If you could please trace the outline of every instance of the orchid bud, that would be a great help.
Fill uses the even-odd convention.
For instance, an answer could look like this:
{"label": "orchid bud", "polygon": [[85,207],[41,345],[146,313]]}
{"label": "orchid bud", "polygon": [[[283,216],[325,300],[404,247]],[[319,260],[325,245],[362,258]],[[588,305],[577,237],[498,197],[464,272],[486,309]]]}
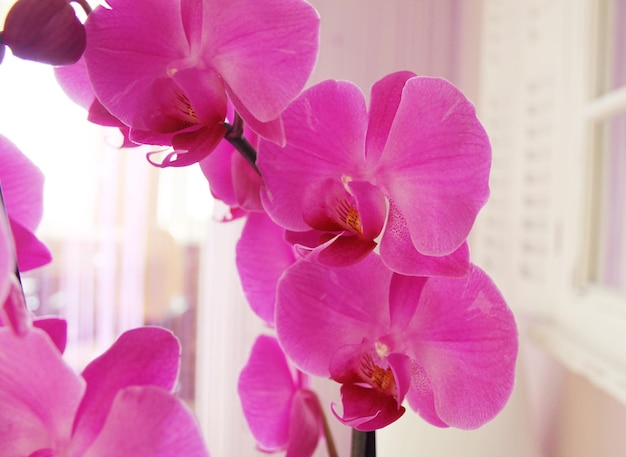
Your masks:
{"label": "orchid bud", "polygon": [[11,48],[14,55],[23,59],[36,61],[53,65],[68,65],[76,62],[81,56],[85,48],[86,38],[84,27],[77,17],[74,10],[67,0],[19,0],[13,6],[6,17],[3,35],[3,43]]}

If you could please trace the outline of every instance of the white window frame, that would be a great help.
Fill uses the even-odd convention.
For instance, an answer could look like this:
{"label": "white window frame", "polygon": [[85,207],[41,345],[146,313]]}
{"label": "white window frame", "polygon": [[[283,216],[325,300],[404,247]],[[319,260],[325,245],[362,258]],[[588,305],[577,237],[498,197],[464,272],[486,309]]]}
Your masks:
{"label": "white window frame", "polygon": [[[589,263],[592,256],[591,236],[595,223],[590,216],[593,202],[591,196],[593,155],[592,128],[594,123],[626,110],[626,87],[597,98],[594,93],[594,66],[599,64],[595,57],[598,16],[598,0],[526,0],[484,0],[483,68],[479,112],[492,138],[494,149],[494,165],[492,175],[492,200],[478,220],[471,240],[473,259],[493,276],[520,319],[522,332],[530,336],[571,371],[582,375],[626,405],[626,297],[587,280]],[[542,171],[549,173],[550,178],[542,190],[542,204],[546,206],[543,232],[530,230],[524,223],[533,210],[524,196],[532,194],[533,179],[528,179],[529,173],[542,174],[531,167],[529,151],[534,147],[533,129],[536,124],[542,133],[540,149],[545,154]],[[531,98],[537,96],[532,86],[535,82],[548,88],[536,104]],[[532,254],[532,242],[541,247],[539,254]],[[531,274],[525,274],[521,265],[528,265]],[[503,118],[511,124],[502,126]]]}

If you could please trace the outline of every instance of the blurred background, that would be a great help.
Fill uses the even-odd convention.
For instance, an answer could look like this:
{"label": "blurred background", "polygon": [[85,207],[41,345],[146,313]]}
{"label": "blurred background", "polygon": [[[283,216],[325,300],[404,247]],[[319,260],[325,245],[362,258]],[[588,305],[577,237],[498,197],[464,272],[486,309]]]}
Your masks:
{"label": "blurred background", "polygon": [[[311,0],[322,18],[320,57],[310,84],[328,78],[352,80],[367,94],[374,81],[395,70],[407,69],[419,74],[444,77],[460,87],[475,104],[493,144],[491,199],[480,215],[470,239],[473,261],[492,275],[518,318],[521,344],[515,393],[502,414],[477,432],[435,429],[411,412],[378,434],[378,456],[559,457],[626,457],[626,147],[626,0]],[[54,255],[52,264],[23,276],[30,309],[39,314],[61,314],[69,320],[68,360],[78,369],[107,347],[123,330],[145,324],[165,325],[182,340],[183,352],[179,394],[196,410],[213,456],[259,455],[243,419],[236,393],[236,380],[257,334],[265,330],[245,304],[234,265],[234,249],[242,224],[215,222],[223,210],[213,201],[199,167],[159,170],[146,163],[145,149],[119,150],[116,133],[87,123],[85,111],[71,103],[57,86],[50,68],[6,56],[0,68],[0,132],[12,140],[46,174],[45,212],[39,233]],[[341,455],[348,455],[350,433],[331,417]],[[328,402],[338,400],[338,387],[325,381],[317,384]],[[13,1],[0,0],[2,18]],[[315,456],[327,455],[321,446]]]}

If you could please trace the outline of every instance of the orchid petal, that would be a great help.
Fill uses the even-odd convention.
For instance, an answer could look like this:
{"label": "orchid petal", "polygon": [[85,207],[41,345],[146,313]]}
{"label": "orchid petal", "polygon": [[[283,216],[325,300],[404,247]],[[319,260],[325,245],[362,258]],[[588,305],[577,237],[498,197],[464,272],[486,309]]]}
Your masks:
{"label": "orchid petal", "polygon": [[248,213],[246,210],[239,208],[229,208],[224,216],[220,217],[218,215],[217,220],[218,220],[222,222],[226,222],[238,219],[245,217]]}
{"label": "orchid petal", "polygon": [[234,148],[228,141],[221,141],[216,147],[213,152],[199,162],[200,167],[209,184],[212,196],[231,207],[239,207],[233,183],[232,174],[232,157],[234,153]]}
{"label": "orchid petal", "polygon": [[138,145],[130,141],[129,136],[129,128],[121,121],[107,110],[96,97],[91,84],[83,56],[82,56],[75,64],[59,67],[55,67],[54,71],[57,81],[68,97],[77,104],[88,111],[88,120],[93,123],[100,125],[118,128],[123,137],[123,141],[120,147],[134,147]]}
{"label": "orchid petal", "polygon": [[173,78],[156,78],[149,83],[144,91],[145,105],[153,108],[143,113],[141,124],[146,130],[131,129],[131,140],[142,143],[172,145],[175,151],[171,153],[159,164],[151,160],[152,153],[148,153],[148,160],[154,165],[161,167],[190,165],[199,161],[211,153],[220,141],[226,131],[223,124],[226,107],[225,95],[219,91],[221,86],[211,78],[212,73],[186,70],[177,71]]}
{"label": "orchid petal", "polygon": [[48,263],[51,258],[49,251],[33,234],[41,219],[43,211],[43,186],[44,178],[42,172],[12,143],[0,134],[0,154],[2,162],[0,169],[0,182],[2,186],[2,194],[14,241],[19,267],[21,271],[29,270]]}
{"label": "orchid petal", "polygon": [[432,386],[424,368],[414,361],[412,361],[411,368],[411,387],[407,395],[407,399],[410,406],[417,413],[425,420],[436,427],[446,428],[450,426],[441,419],[438,415]]}
{"label": "orchid petal", "polygon": [[245,416],[251,431],[257,441],[264,450],[273,451],[284,449],[288,445],[291,424],[292,400],[295,390],[293,375],[287,363],[284,353],[274,338],[262,335],[257,338],[248,361],[240,375],[238,385],[238,390]]}
{"label": "orchid petal", "polygon": [[413,317],[417,308],[422,291],[427,281],[425,277],[406,276],[394,273],[392,277],[389,292],[389,296],[390,328],[395,331],[402,330],[407,326]]}
{"label": "orchid petal", "polygon": [[284,239],[284,230],[278,226],[264,213],[251,213],[248,217],[236,248],[236,262],[244,293],[253,311],[268,324],[273,325],[274,321],[277,282],[283,273],[295,260],[293,249]]}
{"label": "orchid petal", "polygon": [[[262,184],[262,178],[244,157],[227,141],[221,141],[209,156],[205,158],[199,163],[203,173],[208,180],[212,195],[229,206],[242,208],[251,211],[263,211],[260,196],[260,191]],[[257,147],[259,137],[244,125],[244,136],[253,147]]]}
{"label": "orchid petal", "polygon": [[261,200],[260,192],[263,182],[262,177],[241,154],[237,153],[232,155],[232,180],[236,196],[236,200],[239,206],[248,211],[264,212]]}
{"label": "orchid petal", "polygon": [[84,389],[84,384],[62,360],[58,351],[44,332],[38,329],[33,329],[21,337],[17,337],[7,328],[0,328],[0,405],[0,431],[0,456],[26,456],[40,449],[53,448],[70,440],[73,419]]}
{"label": "orchid petal", "polygon": [[389,325],[388,306],[387,301],[391,272],[384,267],[378,256],[370,255],[360,262],[348,267],[334,268],[303,260],[298,261],[287,270],[279,282],[276,315],[276,324],[278,336],[285,351],[298,367],[304,371],[320,376],[328,376],[330,360],[335,352],[342,346],[362,341],[366,336],[383,334]]}
{"label": "orchid petal", "polygon": [[383,151],[401,99],[402,94],[402,90],[407,80],[416,75],[408,71],[400,71],[388,75],[378,81],[372,86],[371,93],[369,115],[369,121],[367,130],[366,147],[366,151],[368,162],[377,163]]}
{"label": "orchid petal", "polygon": [[[146,129],[142,122],[142,117],[154,107],[145,104],[147,87],[152,79],[168,76],[168,70],[175,69],[176,63],[184,61],[189,51],[189,47],[181,18],[181,7],[179,2],[153,2],[149,0],[139,0],[131,2],[116,0],[109,0],[110,9],[100,6],[93,10],[85,24],[88,45],[84,54],[85,61],[94,91],[98,98],[109,111],[127,125],[141,129]],[[149,33],[155,30],[159,33]]]}
{"label": "orchid petal", "polygon": [[193,115],[203,124],[210,127],[223,124],[226,117],[227,109],[227,99],[224,87],[219,77],[214,71],[206,70],[194,69],[182,69],[175,72],[171,78],[186,96],[193,110]]}
{"label": "orchid petal", "polygon": [[399,406],[402,403],[411,385],[411,361],[409,357],[404,354],[398,353],[391,353],[386,357],[393,374],[397,392],[396,399]]}
{"label": "orchid petal", "polygon": [[[302,216],[307,225],[316,230],[327,232],[334,232],[349,231],[357,233],[361,225],[354,199],[347,191],[341,182],[331,179],[316,182],[309,186],[304,195],[302,206],[303,204]],[[351,223],[350,216],[356,213],[356,220]],[[356,221],[358,227],[354,226]]]}
{"label": "orchid petal", "polygon": [[399,419],[405,413],[405,408],[399,405],[393,397],[372,388],[368,388],[353,384],[349,384],[341,386],[341,392],[343,408],[343,417],[336,412],[333,405],[332,409],[337,419],[346,425],[361,431],[371,431],[382,428]]}
{"label": "orchid petal", "polygon": [[0,134],[0,153],[2,160],[2,166],[0,170],[0,179],[5,207],[9,218],[21,224],[29,230],[34,231],[41,219],[43,211],[42,201],[44,177],[42,172],[12,143],[5,137]]}
{"label": "orchid petal", "polygon": [[174,136],[172,144],[175,150],[173,154],[168,155],[158,167],[166,167],[170,166],[179,167],[186,166],[197,163],[210,154],[217,145],[222,139],[225,131],[222,125],[218,125],[213,128],[203,128],[197,131],[193,132],[180,133]]}
{"label": "orchid petal", "polygon": [[[428,377],[433,393],[437,416],[448,425],[464,429],[477,428],[495,416],[502,408],[508,399],[513,387],[516,355],[518,346],[516,325],[512,313],[490,278],[478,268],[474,266],[469,276],[463,279],[443,278],[430,278],[422,290],[419,305],[413,318],[405,330],[406,340],[410,342],[409,354],[421,366]],[[409,392],[408,399],[413,408],[420,410],[419,397]]]}
{"label": "orchid petal", "polygon": [[329,179],[311,184],[304,195],[303,208],[303,218],[310,227],[322,232],[344,232],[345,236],[340,237],[320,253],[320,261],[330,265],[342,266],[357,262],[374,249],[376,244],[373,240],[382,229],[385,219],[386,205],[384,196],[377,188],[366,182],[349,182],[349,189],[354,192],[354,196],[349,193],[344,185],[335,180]]}
{"label": "orchid petal", "polygon": [[[297,252],[302,247],[303,247],[310,251],[319,246],[335,239],[339,235],[334,235],[316,230],[312,230],[300,232],[296,232],[287,230],[285,232],[285,241],[294,246]],[[300,257],[306,257],[305,255]]]}
{"label": "orchid petal", "polygon": [[125,144],[129,144],[132,146],[136,146],[136,144],[128,142],[128,133],[129,127],[124,124],[118,118],[114,116],[101,104],[99,100],[94,98],[93,102],[89,106],[87,119],[91,122],[99,125],[111,127],[117,127],[124,136]]}
{"label": "orchid petal", "polygon": [[96,98],[91,85],[85,64],[84,57],[81,57],[75,64],[54,68],[55,78],[65,93],[72,101],[86,110],[88,110]]}
{"label": "orchid petal", "polygon": [[[146,144],[162,146],[171,146],[175,132],[168,132],[164,133],[153,131],[137,129],[138,128],[129,128],[128,136],[130,141],[136,144]],[[193,125],[193,126],[185,130],[190,131],[197,132],[201,127],[197,125]]]}
{"label": "orchid petal", "polygon": [[487,134],[476,117],[474,108],[461,92],[445,80],[433,78],[415,77],[406,82],[400,103],[381,158],[377,175],[378,181],[406,220],[412,241],[419,252],[425,255],[440,256],[450,254],[464,242],[479,210],[485,203],[489,195],[488,182],[491,159],[491,151]]}
{"label": "orchid petal", "polygon": [[51,316],[49,317],[42,317],[34,319],[33,323],[34,327],[38,328],[46,332],[61,354],[65,349],[67,341],[67,320],[60,318]]}
{"label": "orchid petal", "polygon": [[[260,2],[253,0],[214,0],[204,12],[203,41],[207,47],[205,55],[210,57],[207,64],[215,68],[252,116],[262,122],[275,120],[304,86],[316,60],[318,45],[319,19],[315,10],[306,2],[299,0],[267,0]],[[238,107],[234,99],[233,104]],[[241,71],[246,69],[254,71]]]}
{"label": "orchid petal", "polygon": [[17,277],[11,273],[10,289],[0,309],[0,322],[4,322],[15,334],[21,336],[25,335],[32,325],[32,317],[26,306],[24,294],[20,283]]}
{"label": "orchid petal", "polygon": [[320,431],[322,427],[319,409],[319,401],[312,391],[299,390],[294,395],[292,400],[291,417],[291,421],[289,429],[289,443],[287,448],[286,457],[309,457],[313,455],[320,437]]}
{"label": "orchid petal", "polygon": [[306,90],[282,115],[288,144],[284,149],[263,140],[259,147],[257,164],[264,178],[265,186],[262,196],[264,207],[277,223],[289,230],[302,231],[311,229],[303,219],[303,205],[309,186],[329,179],[340,182],[343,176],[358,171],[364,162],[364,146],[367,117],[364,94],[352,83],[328,80]]}
{"label": "orchid petal", "polygon": [[376,242],[357,236],[338,236],[332,243],[319,247],[317,254],[314,258],[319,262],[326,265],[336,267],[348,266],[360,261],[370,254],[376,246]]}
{"label": "orchid petal", "polygon": [[404,354],[394,353],[382,358],[376,351],[376,345],[368,341],[356,345],[346,345],[335,352],[330,364],[330,373],[333,380],[342,384],[355,384],[364,385],[368,384],[373,388],[384,394],[394,398],[399,408],[411,384],[411,360]]}
{"label": "orchid petal", "polygon": [[45,245],[27,228],[15,220],[11,218],[10,224],[16,248],[17,262],[20,272],[28,271],[49,263],[52,259],[51,253]]}
{"label": "orchid petal", "polygon": [[77,414],[72,445],[76,452],[86,449],[100,431],[113,401],[118,392],[125,387],[136,385],[143,386],[150,385],[169,390],[173,388],[178,374],[180,351],[179,342],[170,331],[156,327],[143,327],[124,332],[107,351],[88,365],[82,374],[87,383],[87,389]]}
{"label": "orchid petal", "polygon": [[364,181],[350,181],[348,185],[357,202],[357,206],[362,228],[363,236],[368,239],[375,239],[380,233],[385,223],[387,208],[386,200],[384,194],[376,186]]}
{"label": "orchid petal", "polygon": [[268,121],[261,121],[254,117],[254,116],[239,98],[225,82],[226,92],[228,95],[229,99],[237,112],[248,127],[261,137],[282,147],[285,147],[285,134],[283,122],[281,116]]}
{"label": "orchid petal", "polygon": [[196,457],[208,457],[209,453],[206,449],[197,423],[192,413],[181,401],[166,390],[153,386],[133,386],[121,390],[114,399],[102,430],[93,443],[82,456],[87,457],[135,456],[168,457],[175,456]]}
{"label": "orchid petal", "polygon": [[190,48],[191,52],[198,52],[197,47],[201,44],[203,27],[202,25],[203,17],[203,13],[208,2],[192,0],[181,0],[181,15],[184,29],[188,43],[190,43]]}
{"label": "orchid petal", "polygon": [[197,116],[188,96],[184,91],[171,77],[160,77],[152,80],[145,88],[143,94],[142,105],[149,105],[151,109],[143,111],[141,119],[132,127],[162,134],[174,134],[181,131],[196,131],[201,128],[200,121]]}
{"label": "orchid petal", "polygon": [[353,384],[365,382],[362,366],[362,360],[364,355],[371,351],[372,347],[372,343],[368,341],[364,341],[363,343],[343,346],[334,353],[329,365],[329,372],[332,379],[337,382],[343,384]]}
{"label": "orchid petal", "polygon": [[6,298],[10,291],[11,283],[11,276],[14,275],[15,267],[12,236],[9,229],[8,218],[5,212],[4,206],[0,200],[0,303],[4,303]]}
{"label": "orchid petal", "polygon": [[398,210],[395,204],[391,201],[387,225],[380,244],[380,255],[387,266],[394,271],[405,275],[424,276],[438,276],[465,277],[470,271],[469,248],[467,242],[462,243],[457,249],[450,254],[441,256],[424,255],[417,251],[411,239],[407,221]]}

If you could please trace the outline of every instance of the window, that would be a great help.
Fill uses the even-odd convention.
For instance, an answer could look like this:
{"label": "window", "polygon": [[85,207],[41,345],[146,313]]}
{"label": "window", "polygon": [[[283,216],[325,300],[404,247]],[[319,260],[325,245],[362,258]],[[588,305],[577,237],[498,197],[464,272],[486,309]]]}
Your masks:
{"label": "window", "polygon": [[479,111],[491,136],[494,154],[491,185],[493,197],[477,223],[473,248],[474,260],[491,274],[522,320],[522,331],[528,328],[537,341],[571,370],[582,375],[626,403],[626,222],[626,2],[622,0],[524,1],[486,0],[485,5],[484,57]]}
{"label": "window", "polygon": [[605,0],[598,3],[596,34],[598,62],[595,85],[596,97],[591,100],[587,110],[589,121],[594,124],[591,133],[596,162],[594,178],[596,182],[595,206],[598,212],[597,225],[594,231],[594,244],[595,258],[592,258],[590,276],[593,281],[626,294],[626,97],[626,2],[622,0]]}

